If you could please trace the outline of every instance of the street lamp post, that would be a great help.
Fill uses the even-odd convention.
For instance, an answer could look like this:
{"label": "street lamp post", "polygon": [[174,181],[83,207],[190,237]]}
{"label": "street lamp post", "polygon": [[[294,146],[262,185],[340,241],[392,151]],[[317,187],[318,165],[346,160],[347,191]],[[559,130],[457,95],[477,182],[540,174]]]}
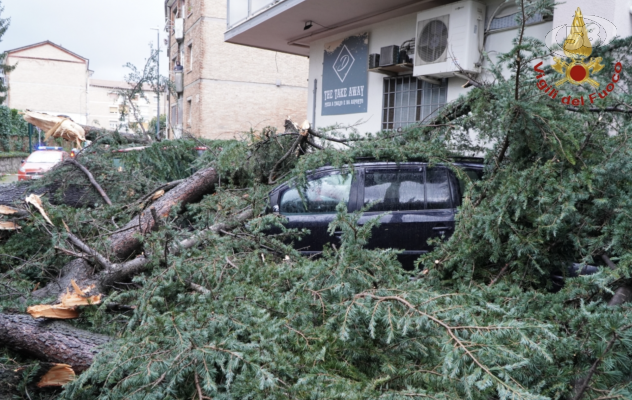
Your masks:
{"label": "street lamp post", "polygon": [[157,71],[157,75],[156,80],[157,78],[156,86],[157,101],[156,134],[156,139],[159,140],[160,138],[159,134],[160,130],[159,125],[160,127],[160,78],[159,61],[160,45],[159,36],[160,28],[150,28],[157,31],[157,51],[156,55]]}

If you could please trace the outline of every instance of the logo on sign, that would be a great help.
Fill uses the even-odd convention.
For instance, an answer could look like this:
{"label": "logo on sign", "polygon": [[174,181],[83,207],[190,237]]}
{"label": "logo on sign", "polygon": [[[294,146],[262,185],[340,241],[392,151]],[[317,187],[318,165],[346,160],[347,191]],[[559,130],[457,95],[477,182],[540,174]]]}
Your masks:
{"label": "logo on sign", "polygon": [[355,61],[355,59],[351,53],[348,49],[346,45],[344,45],[341,50],[336,60],[333,65],[333,69],[342,83],[346,78]]}
{"label": "logo on sign", "polygon": [[[606,40],[616,35],[616,27],[607,20],[593,16],[587,16],[588,24],[584,21],[582,11],[578,7],[571,26],[561,26],[551,31],[547,37],[555,44],[560,44],[561,49],[551,48],[557,56],[553,57],[554,64],[550,67],[561,76],[555,83],[550,83],[545,80],[545,71],[539,68],[543,65],[542,61],[534,67],[536,73],[537,87],[554,100],[559,92],[558,88],[567,83],[579,86],[585,83],[591,86],[594,90],[599,89],[600,84],[591,78],[591,74],[597,74],[605,67],[602,57],[589,58],[593,51],[593,47],[605,44]],[[597,98],[605,99],[615,88],[622,70],[622,62],[617,62],[614,67],[614,73],[610,81],[604,89],[589,94],[588,99],[592,104]],[[583,95],[575,99],[569,95],[560,99],[563,104],[575,106],[585,105],[585,100]],[[567,36],[561,40],[558,39],[558,33],[566,27]]]}

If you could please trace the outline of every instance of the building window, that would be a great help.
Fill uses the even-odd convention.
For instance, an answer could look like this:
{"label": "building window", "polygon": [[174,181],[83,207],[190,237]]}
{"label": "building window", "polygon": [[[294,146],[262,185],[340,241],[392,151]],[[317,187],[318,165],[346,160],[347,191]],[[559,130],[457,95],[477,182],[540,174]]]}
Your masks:
{"label": "building window", "polygon": [[188,45],[189,65],[189,71],[193,70],[193,51],[192,44],[190,44]]}
{"label": "building window", "polygon": [[174,104],[171,106],[170,121],[171,125],[175,126],[178,125],[178,113],[177,106],[178,105]]}
{"label": "building window", "polygon": [[[518,12],[502,17],[495,17],[489,24],[489,31],[501,30],[508,29],[518,28],[520,25],[517,18],[519,14]],[[531,25],[539,23],[545,21],[545,19],[541,13],[536,13],[526,21],[525,25]]]}
{"label": "building window", "polygon": [[118,121],[110,121],[109,124],[110,129],[116,129],[118,124]]}
{"label": "building window", "polygon": [[447,79],[443,79],[439,85],[432,84],[410,76],[384,78],[382,129],[398,129],[419,122],[428,121],[436,111],[446,104],[447,100]]}
{"label": "building window", "polygon": [[113,114],[117,114],[119,110],[118,106],[113,106],[115,107],[109,107],[109,112]]}
{"label": "building window", "polygon": [[187,100],[187,127],[189,128],[191,127],[192,115],[192,102],[190,98],[188,99]]}

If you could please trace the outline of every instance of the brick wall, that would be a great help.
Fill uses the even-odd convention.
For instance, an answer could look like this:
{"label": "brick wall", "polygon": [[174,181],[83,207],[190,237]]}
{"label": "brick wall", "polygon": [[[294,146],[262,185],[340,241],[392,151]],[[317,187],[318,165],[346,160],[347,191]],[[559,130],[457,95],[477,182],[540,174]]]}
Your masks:
{"label": "brick wall", "polygon": [[[275,126],[282,130],[285,117],[289,115],[300,123],[306,118],[308,90],[308,58],[225,43],[223,39],[226,28],[226,0],[186,0],[184,9],[180,8],[177,15],[184,18],[185,33],[183,41],[179,45],[172,36],[169,41],[170,45],[169,56],[172,70],[175,61],[183,55],[181,62],[184,68],[184,91],[181,96],[183,105],[183,129],[201,137],[212,138],[227,138],[238,137],[239,133],[253,129],[259,130],[266,126]],[[182,6],[182,0],[176,0],[171,10]],[[178,100],[172,95],[169,102],[173,104]],[[190,65],[190,48],[193,54],[193,61]]]}

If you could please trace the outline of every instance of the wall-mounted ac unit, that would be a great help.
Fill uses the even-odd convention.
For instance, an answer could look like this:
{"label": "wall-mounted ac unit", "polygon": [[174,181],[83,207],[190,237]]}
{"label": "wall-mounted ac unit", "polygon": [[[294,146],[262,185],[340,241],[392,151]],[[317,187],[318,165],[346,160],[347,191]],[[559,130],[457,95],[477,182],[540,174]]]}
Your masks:
{"label": "wall-mounted ac unit", "polygon": [[174,22],[174,36],[177,41],[182,41],[184,38],[184,19],[182,18],[176,18]]}
{"label": "wall-mounted ac unit", "polygon": [[441,78],[454,76],[454,72],[463,71],[473,73],[480,73],[480,52],[483,42],[483,34],[485,5],[474,1],[466,0],[431,9],[418,13],[413,76],[424,76]]}

